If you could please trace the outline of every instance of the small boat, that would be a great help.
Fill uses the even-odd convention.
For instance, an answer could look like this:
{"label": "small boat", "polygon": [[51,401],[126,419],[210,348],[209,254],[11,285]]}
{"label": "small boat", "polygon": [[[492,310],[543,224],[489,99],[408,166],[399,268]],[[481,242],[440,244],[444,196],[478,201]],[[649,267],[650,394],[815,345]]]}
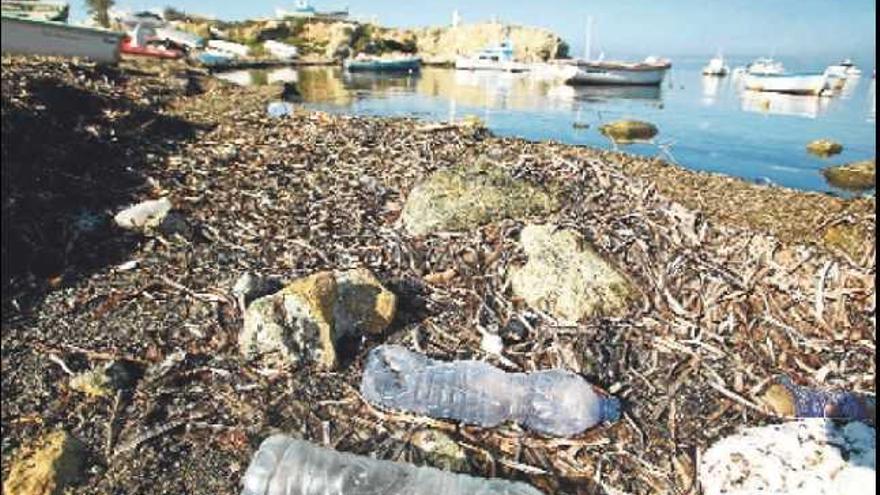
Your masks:
{"label": "small boat", "polygon": [[850,77],[857,77],[861,75],[861,70],[849,59],[844,59],[844,60],[834,65],[828,66],[827,71],[831,76],[843,79]]}
{"label": "small boat", "polygon": [[470,57],[457,57],[455,63],[455,68],[459,70],[493,70],[511,72],[524,72],[529,70],[529,65],[519,62],[514,59],[514,52],[512,44],[509,40],[506,40],[497,45],[488,47]]}
{"label": "small boat", "polygon": [[234,57],[228,53],[209,49],[199,53],[196,57],[199,62],[208,67],[220,67],[228,65],[234,60]]}
{"label": "small boat", "polygon": [[120,46],[124,33],[116,32],[105,29],[69,25],[62,22],[51,21],[7,14],[4,10],[0,27],[0,45],[3,53],[10,53],[75,57],[84,57],[100,63],[116,63],[119,59]]}
{"label": "small boat", "polygon": [[607,61],[599,60],[592,61],[584,60],[577,63],[578,72],[566,82],[573,85],[622,85],[653,86],[660,85],[664,78],[666,73],[671,67],[671,61],[649,57],[641,62]]}
{"label": "small boat", "polygon": [[421,58],[417,56],[383,57],[366,56],[361,54],[356,57],[347,59],[343,63],[344,69],[350,72],[364,71],[403,72],[419,71],[421,64]]}
{"label": "small boat", "polygon": [[749,74],[762,75],[783,74],[785,71],[783,64],[771,58],[763,57],[755,60],[746,67],[746,72]]}
{"label": "small boat", "polygon": [[298,55],[298,51],[297,47],[281,42],[273,40],[268,40],[263,43],[264,48],[273,56],[278,59],[285,60],[290,60],[295,59]]}
{"label": "small boat", "polygon": [[66,23],[69,15],[69,6],[66,2],[39,1],[3,0],[0,9],[4,15],[37,20],[52,21]]}
{"label": "small boat", "polygon": [[176,59],[180,58],[184,55],[183,51],[165,46],[166,42],[155,39],[155,30],[151,27],[138,24],[123,38],[120,48],[121,53],[132,55],[166,59]]}
{"label": "small boat", "polygon": [[205,42],[203,38],[195,34],[174,28],[167,25],[155,26],[155,38],[159,40],[171,42],[188,50],[194,50],[199,49],[205,46]]}
{"label": "small boat", "polygon": [[218,52],[224,52],[234,57],[246,57],[250,55],[250,48],[245,45],[225,40],[212,39],[207,41],[207,45],[208,49]]}
{"label": "small boat", "polygon": [[722,55],[718,54],[710,60],[708,64],[703,68],[702,73],[705,76],[712,76],[721,77],[725,76],[730,72],[730,68],[725,63],[725,61]]}
{"label": "small boat", "polygon": [[756,74],[750,73],[745,76],[744,83],[746,89],[754,91],[759,91],[791,94],[814,95],[819,95],[828,88],[828,74],[824,73],[794,73],[772,74]]}

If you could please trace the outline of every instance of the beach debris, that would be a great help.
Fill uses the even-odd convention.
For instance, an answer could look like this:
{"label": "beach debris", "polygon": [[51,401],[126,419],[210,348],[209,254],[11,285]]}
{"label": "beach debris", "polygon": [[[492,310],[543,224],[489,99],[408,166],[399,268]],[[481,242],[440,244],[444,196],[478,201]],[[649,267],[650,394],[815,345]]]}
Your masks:
{"label": "beach debris", "polygon": [[653,124],[647,122],[635,120],[620,120],[599,126],[600,133],[618,143],[625,143],[650,140],[658,134],[658,128]]}
{"label": "beach debris", "polygon": [[21,449],[10,464],[9,474],[3,484],[3,493],[10,495],[61,495],[71,485],[77,483],[83,476],[85,456],[85,447],[81,442],[65,431],[59,430],[47,434]]}
{"label": "beach debris", "polygon": [[69,388],[91,397],[98,397],[111,396],[118,390],[128,388],[135,380],[134,371],[129,364],[123,361],[111,361],[87,371],[79,373],[71,377],[69,381]]}
{"label": "beach debris", "polygon": [[273,101],[268,104],[266,108],[266,112],[270,117],[277,118],[288,116],[294,113],[295,109],[295,106],[289,102],[285,101]]}
{"label": "beach debris", "polygon": [[249,272],[245,272],[237,279],[230,292],[238,301],[241,308],[246,308],[253,300],[273,293],[278,291],[283,287],[283,283],[280,278],[263,276]]}
{"label": "beach debris", "polygon": [[459,231],[468,230],[497,220],[535,215],[546,215],[558,208],[558,201],[543,188],[521,179],[515,179],[502,168],[483,161],[473,165],[460,165],[437,171],[413,189],[407,198],[401,217],[406,230],[413,235],[424,235],[439,231]]}
{"label": "beach debris", "polygon": [[788,376],[780,376],[765,392],[762,399],[778,415],[790,418],[822,418],[839,419],[853,421],[861,421],[873,426],[876,418],[875,397],[846,391],[821,389],[794,384]]}
{"label": "beach debris", "polygon": [[590,128],[590,124],[589,123],[581,122],[577,122],[577,121],[572,123],[572,128],[581,130]]}
{"label": "beach debris", "polygon": [[439,493],[446,495],[542,495],[539,491],[526,484],[498,479],[487,479],[452,473],[433,468],[376,459],[328,449],[281,434],[277,434],[264,439],[244,475],[242,495],[298,495],[304,493],[337,493],[349,495],[433,495]]}
{"label": "beach debris", "polygon": [[388,290],[365,268],[339,272],[324,271],[295,280],[276,293],[256,299],[247,308],[244,318],[244,325],[239,337],[240,350],[249,359],[264,354],[277,355],[283,362],[294,364],[315,362],[327,369],[334,369],[338,363],[336,342],[343,336],[382,332],[393,320],[396,309],[396,296]]}
{"label": "beach debris", "polygon": [[558,229],[554,224],[528,225],[521,230],[520,244],[528,257],[528,262],[520,268],[513,268],[510,277],[511,287],[514,294],[522,298],[532,307],[548,313],[566,323],[574,323],[584,318],[598,315],[609,316],[620,315],[627,307],[634,295],[634,289],[626,277],[605,259],[575,231],[568,229]]}
{"label": "beach debris", "polygon": [[425,133],[429,133],[453,130],[461,130],[469,133],[475,135],[486,133],[488,129],[484,120],[474,115],[467,115],[460,120],[447,122],[431,123],[421,125],[416,128],[416,132]]}
{"label": "beach debris", "polygon": [[447,471],[462,471],[466,469],[468,464],[467,456],[463,448],[448,435],[441,430],[433,429],[424,429],[418,431],[411,436],[411,444],[419,450],[425,460],[432,466]]}
{"label": "beach debris", "polygon": [[115,223],[120,227],[145,234],[156,232],[169,236],[177,234],[187,238],[191,236],[192,232],[189,225],[182,215],[172,210],[173,206],[171,201],[166,197],[155,200],[148,200],[131,206],[117,213],[114,218]]}
{"label": "beach debris", "polygon": [[524,373],[508,373],[485,362],[465,360],[447,362],[434,360],[397,345],[383,345],[373,349],[368,355],[361,385],[361,393],[365,400],[378,407],[411,412],[432,417],[450,419],[485,427],[495,427],[506,421],[514,421],[533,431],[548,435],[566,437],[576,435],[603,422],[614,422],[621,416],[619,399],[599,395],[592,387],[577,374],[563,369],[554,369]]}
{"label": "beach debris", "polygon": [[826,157],[841,153],[843,150],[842,144],[828,139],[818,139],[808,143],[806,147],[807,151],[817,156]]}
{"label": "beach debris", "polygon": [[849,190],[865,190],[875,188],[876,174],[876,163],[875,159],[870,159],[843,165],[830,167],[823,169],[823,175],[830,184],[836,187]]}
{"label": "beach debris", "polygon": [[704,453],[698,473],[705,495],[747,495],[756,493],[789,494],[823,494],[875,493],[875,429],[859,422],[853,422],[840,426],[829,420],[807,419],[775,425],[747,428],[734,435],[719,440]]}

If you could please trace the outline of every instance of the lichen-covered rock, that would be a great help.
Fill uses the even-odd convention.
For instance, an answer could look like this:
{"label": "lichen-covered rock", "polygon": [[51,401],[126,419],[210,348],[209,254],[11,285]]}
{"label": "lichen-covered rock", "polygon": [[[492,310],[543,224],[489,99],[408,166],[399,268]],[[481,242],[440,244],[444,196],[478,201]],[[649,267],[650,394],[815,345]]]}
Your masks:
{"label": "lichen-covered rock", "polygon": [[829,183],[836,187],[853,190],[865,190],[875,188],[876,172],[876,164],[874,159],[871,159],[844,165],[826,168],[822,172]]}
{"label": "lichen-covered rock", "polygon": [[575,232],[571,230],[557,230],[554,225],[528,225],[521,232],[521,245],[529,259],[525,266],[513,270],[510,279],[513,292],[531,306],[546,312],[565,322],[574,323],[584,318],[599,315],[612,316],[624,311],[635,293],[628,280]]}
{"label": "lichen-covered rock", "polygon": [[245,272],[237,279],[230,292],[238,301],[242,308],[247,307],[253,300],[278,291],[283,287],[283,283],[279,278],[263,276],[249,272]]}
{"label": "lichen-covered rock", "polygon": [[826,419],[809,419],[768,426],[749,428],[715,443],[702,457],[699,475],[705,495],[751,495],[757,493],[780,495],[830,495],[857,493],[875,493],[875,430],[859,421],[840,426]]}
{"label": "lichen-covered rock", "polygon": [[411,442],[421,453],[427,463],[434,467],[447,471],[463,471],[467,466],[467,457],[463,448],[445,433],[441,431],[432,429],[427,429],[416,432],[411,438]]}
{"label": "lichen-covered rock", "polygon": [[653,124],[646,122],[634,120],[621,120],[599,126],[599,132],[617,142],[622,143],[644,140],[650,140],[658,134],[658,128]]}
{"label": "lichen-covered rock", "polygon": [[244,318],[244,326],[239,336],[239,348],[245,356],[251,358],[261,355],[271,355],[286,363],[318,363],[322,368],[333,369],[338,365],[336,342],[343,336],[361,332],[378,333],[384,330],[393,319],[396,309],[396,296],[388,290],[365,268],[339,272],[321,272],[295,280],[276,293],[256,299],[247,308]]}
{"label": "lichen-covered rock", "polygon": [[57,431],[44,436],[30,445],[23,448],[12,461],[8,477],[3,484],[3,495],[61,495],[69,485],[77,482],[82,476],[85,455],[82,443],[64,431]]}
{"label": "lichen-covered rock", "polygon": [[825,157],[841,153],[843,150],[842,144],[828,139],[818,139],[807,144],[806,148],[808,152],[816,155]]}
{"label": "lichen-covered rock", "polygon": [[118,390],[126,388],[133,383],[134,379],[133,372],[128,363],[121,361],[112,361],[100,366],[74,375],[69,381],[69,388],[76,391],[84,394],[90,397],[100,397],[109,396],[113,394]]}
{"label": "lichen-covered rock", "polygon": [[513,178],[502,168],[483,162],[471,166],[458,166],[438,171],[414,188],[409,194],[401,216],[405,229],[413,235],[423,235],[439,231],[457,231],[468,230],[500,219],[549,214],[558,208],[557,200],[543,188],[523,180]]}

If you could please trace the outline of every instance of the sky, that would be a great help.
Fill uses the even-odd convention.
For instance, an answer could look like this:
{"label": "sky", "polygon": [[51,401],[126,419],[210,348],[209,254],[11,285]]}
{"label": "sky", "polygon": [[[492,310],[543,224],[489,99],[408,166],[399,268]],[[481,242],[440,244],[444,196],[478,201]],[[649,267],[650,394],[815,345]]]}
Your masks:
{"label": "sky", "polygon": [[[349,7],[353,15],[369,19],[375,15],[380,24],[404,27],[449,24],[453,9],[458,9],[463,22],[487,21],[494,16],[502,22],[547,27],[569,42],[574,55],[582,55],[588,15],[594,17],[593,52],[604,51],[609,58],[616,55],[707,56],[719,50],[731,55],[764,55],[827,58],[828,64],[844,57],[854,58],[862,65],[873,68],[875,55],[875,0],[559,0],[538,2],[490,0],[313,0],[311,4],[319,10],[330,10]],[[275,0],[224,1],[208,0],[177,0],[172,3],[180,10],[231,20],[272,16],[276,7],[292,8],[295,2]],[[132,9],[160,8],[170,3],[159,0],[117,0],[117,7]],[[72,1],[73,17],[84,16],[84,2]]]}

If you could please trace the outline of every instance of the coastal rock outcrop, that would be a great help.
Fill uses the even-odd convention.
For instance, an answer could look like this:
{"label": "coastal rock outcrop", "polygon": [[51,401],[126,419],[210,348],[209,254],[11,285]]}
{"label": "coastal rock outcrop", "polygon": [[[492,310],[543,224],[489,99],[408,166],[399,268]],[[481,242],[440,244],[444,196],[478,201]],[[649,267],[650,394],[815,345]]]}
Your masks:
{"label": "coastal rock outcrop", "polygon": [[653,124],[646,122],[634,120],[621,120],[602,125],[599,128],[600,133],[613,140],[620,143],[625,143],[640,140],[647,140],[651,139],[658,134],[658,128]]}
{"label": "coastal rock outcrop", "polygon": [[239,336],[239,348],[248,359],[269,354],[289,364],[316,363],[326,369],[333,369],[339,364],[335,345],[341,337],[361,332],[380,333],[389,325],[394,317],[397,301],[396,296],[382,286],[372,273],[364,268],[340,272],[324,271],[295,280],[276,293],[256,299],[247,308],[244,318],[244,326]]}
{"label": "coastal rock outcrop", "polygon": [[719,441],[709,448],[703,456],[699,472],[700,480],[706,495],[742,495],[758,493],[789,494],[801,493],[822,494],[874,493],[876,485],[875,476],[875,430],[860,422],[851,422],[841,427],[827,419],[810,419],[747,429]]}
{"label": "coastal rock outcrop", "polygon": [[875,187],[876,173],[876,163],[875,159],[871,159],[838,166],[830,167],[823,170],[823,174],[828,182],[834,186],[845,189],[858,190],[870,189]]}
{"label": "coastal rock outcrop", "polygon": [[513,271],[510,277],[513,292],[531,306],[549,313],[564,322],[573,323],[590,316],[603,315],[608,316],[618,314],[627,307],[634,294],[634,290],[624,275],[603,258],[573,230],[559,230],[553,225],[529,225],[522,230],[520,243],[528,258],[526,265]]}
{"label": "coastal rock outcrop", "polygon": [[843,150],[842,144],[828,139],[818,139],[807,144],[806,148],[808,152],[820,156],[825,157],[841,153]]}
{"label": "coastal rock outcrop", "polygon": [[3,493],[13,495],[59,495],[64,492],[68,486],[78,481],[83,474],[84,448],[83,444],[65,431],[57,431],[43,436],[32,444],[23,448],[12,462],[8,476],[3,484]]}
{"label": "coastal rock outcrop", "polygon": [[477,227],[499,219],[548,214],[558,208],[557,201],[544,188],[511,176],[502,168],[485,162],[481,162],[474,165],[461,165],[438,171],[416,186],[410,193],[404,206],[401,218],[407,231],[414,235],[424,235],[439,231],[461,231]]}
{"label": "coastal rock outcrop", "polygon": [[415,37],[419,55],[428,63],[453,63],[456,57],[471,55],[489,45],[496,44],[507,36],[513,44],[515,57],[519,60],[529,62],[543,61],[560,56],[566,55],[567,47],[562,39],[551,31],[543,28],[487,22],[445,27],[430,27],[408,31]]}

